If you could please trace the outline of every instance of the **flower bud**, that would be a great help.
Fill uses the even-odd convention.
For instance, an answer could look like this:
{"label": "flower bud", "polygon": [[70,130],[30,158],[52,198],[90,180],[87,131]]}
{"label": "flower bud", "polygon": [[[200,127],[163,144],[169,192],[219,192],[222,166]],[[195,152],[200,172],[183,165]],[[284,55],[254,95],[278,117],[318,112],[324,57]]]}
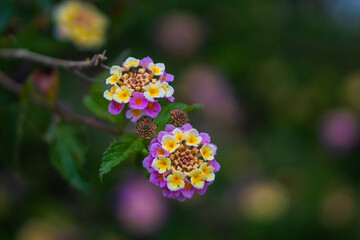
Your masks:
{"label": "flower bud", "polygon": [[171,118],[173,121],[173,125],[179,127],[183,126],[184,125],[189,122],[189,120],[188,116],[184,111],[179,109],[176,109],[170,112]]}

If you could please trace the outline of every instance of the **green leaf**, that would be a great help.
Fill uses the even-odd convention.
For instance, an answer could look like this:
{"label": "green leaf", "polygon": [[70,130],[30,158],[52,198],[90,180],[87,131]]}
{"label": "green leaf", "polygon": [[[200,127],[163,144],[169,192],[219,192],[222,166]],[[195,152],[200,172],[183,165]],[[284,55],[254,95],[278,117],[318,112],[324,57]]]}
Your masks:
{"label": "green leaf", "polygon": [[116,116],[109,113],[108,110],[109,101],[104,98],[103,94],[105,90],[102,90],[100,85],[98,84],[93,84],[90,94],[85,97],[83,101],[85,106],[94,114],[99,117],[107,120],[111,122],[120,124],[121,123],[122,115],[118,115]]}
{"label": "green leaf", "polygon": [[171,103],[162,108],[162,109],[158,116],[154,119],[154,123],[158,125],[158,128],[159,130],[164,129],[165,125],[169,123],[170,123],[171,119],[170,112],[175,109],[180,109],[188,113],[192,111],[202,109],[202,105],[197,104],[189,106],[189,105],[182,103]]}
{"label": "green leaf", "polygon": [[120,138],[115,140],[104,153],[101,166],[99,172],[99,176],[101,180],[106,173],[110,172],[111,169],[119,164],[126,159],[132,154],[143,149],[143,139],[130,134],[126,134]]}
{"label": "green leaf", "polygon": [[77,134],[74,126],[68,123],[60,122],[50,127],[45,137],[50,145],[51,160],[53,164],[62,176],[68,181],[75,187],[80,190],[87,192],[88,190],[88,184],[81,175],[81,170],[85,161],[85,146]]}

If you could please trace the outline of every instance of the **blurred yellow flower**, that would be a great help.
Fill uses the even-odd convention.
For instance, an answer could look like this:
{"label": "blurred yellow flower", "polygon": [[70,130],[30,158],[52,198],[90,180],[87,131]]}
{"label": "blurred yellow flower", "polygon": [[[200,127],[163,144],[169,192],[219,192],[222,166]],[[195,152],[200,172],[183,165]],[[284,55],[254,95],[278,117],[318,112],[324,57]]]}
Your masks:
{"label": "blurred yellow flower", "polygon": [[72,41],[77,47],[85,49],[101,47],[105,40],[105,34],[107,26],[107,20],[105,16],[97,9],[92,5],[78,1],[69,1],[61,4],[56,8],[54,13],[54,17],[56,24],[56,34],[60,39]]}
{"label": "blurred yellow flower", "polygon": [[272,221],[277,219],[282,216],[287,209],[289,205],[289,197],[286,191],[280,184],[273,182],[254,182],[247,187],[238,197],[239,203],[244,216],[248,219],[258,221]]}

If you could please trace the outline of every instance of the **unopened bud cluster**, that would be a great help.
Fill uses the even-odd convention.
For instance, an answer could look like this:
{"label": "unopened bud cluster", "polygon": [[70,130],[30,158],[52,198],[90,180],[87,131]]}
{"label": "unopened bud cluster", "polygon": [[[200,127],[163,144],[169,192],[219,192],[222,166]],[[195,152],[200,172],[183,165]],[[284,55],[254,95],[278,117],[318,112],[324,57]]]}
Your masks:
{"label": "unopened bud cluster", "polygon": [[149,139],[156,135],[156,131],[157,127],[155,123],[151,120],[145,117],[141,118],[143,119],[138,120],[137,125],[137,132],[140,137],[147,139]]}
{"label": "unopened bud cluster", "polygon": [[182,110],[178,109],[176,109],[170,112],[171,118],[173,122],[173,125],[177,127],[180,127],[188,123],[189,121],[188,115]]}

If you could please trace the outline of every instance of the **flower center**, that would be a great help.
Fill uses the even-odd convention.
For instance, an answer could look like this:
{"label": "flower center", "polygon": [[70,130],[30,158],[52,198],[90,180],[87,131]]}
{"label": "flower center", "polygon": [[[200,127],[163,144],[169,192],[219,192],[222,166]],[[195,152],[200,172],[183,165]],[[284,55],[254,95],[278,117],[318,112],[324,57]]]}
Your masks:
{"label": "flower center", "polygon": [[178,148],[178,149],[171,153],[169,157],[171,161],[171,168],[172,172],[174,171],[178,171],[182,172],[187,176],[189,176],[190,172],[199,168],[204,162],[200,153],[198,147],[190,146],[184,144],[183,141]]}
{"label": "flower center", "polygon": [[135,109],[133,111],[133,116],[136,117],[140,116],[141,112],[141,110]]}
{"label": "flower center", "polygon": [[175,148],[176,144],[175,141],[170,141],[172,140],[168,141],[167,142],[167,148],[170,149],[171,149]]}
{"label": "flower center", "polygon": [[152,67],[152,72],[153,70],[154,74],[159,74],[160,73],[160,69],[157,67]]}
{"label": "flower center", "polygon": [[124,93],[123,91],[121,96],[124,98],[127,98],[128,97],[128,93],[124,91]]}
{"label": "flower center", "polygon": [[157,176],[160,181],[164,181],[163,174],[158,174],[158,176]]}
{"label": "flower center", "polygon": [[137,98],[136,100],[135,98],[135,103],[138,105],[142,104],[142,99],[141,98]]}
{"label": "flower center", "polygon": [[185,183],[185,187],[183,187],[187,190],[193,189],[192,188],[192,187],[191,183],[190,183],[186,181]]}
{"label": "flower center", "polygon": [[158,151],[158,155],[165,155],[166,154],[165,150],[164,150],[161,148],[159,148]]}
{"label": "flower center", "polygon": [[155,107],[155,105],[151,103],[149,103],[148,106],[148,108],[150,111],[154,111]]}
{"label": "flower center", "polygon": [[[133,67],[131,68],[123,71],[123,73],[119,81],[118,80],[119,85],[124,85],[128,87],[128,88],[138,92],[144,92],[143,88],[151,82],[155,81],[156,83],[156,79],[153,79],[153,76],[149,73],[145,67],[139,67],[135,68]],[[136,104],[142,104],[137,102],[136,102]]]}
{"label": "flower center", "polygon": [[208,148],[204,148],[204,150],[202,152],[203,155],[207,158],[211,157],[210,156],[210,150]]}
{"label": "flower center", "polygon": [[197,142],[197,138],[195,137],[196,136],[190,135],[188,139],[188,142],[191,144],[195,144]]}
{"label": "flower center", "polygon": [[148,89],[150,90],[148,91],[151,96],[155,96],[159,95],[159,89],[156,87],[152,87]]}

